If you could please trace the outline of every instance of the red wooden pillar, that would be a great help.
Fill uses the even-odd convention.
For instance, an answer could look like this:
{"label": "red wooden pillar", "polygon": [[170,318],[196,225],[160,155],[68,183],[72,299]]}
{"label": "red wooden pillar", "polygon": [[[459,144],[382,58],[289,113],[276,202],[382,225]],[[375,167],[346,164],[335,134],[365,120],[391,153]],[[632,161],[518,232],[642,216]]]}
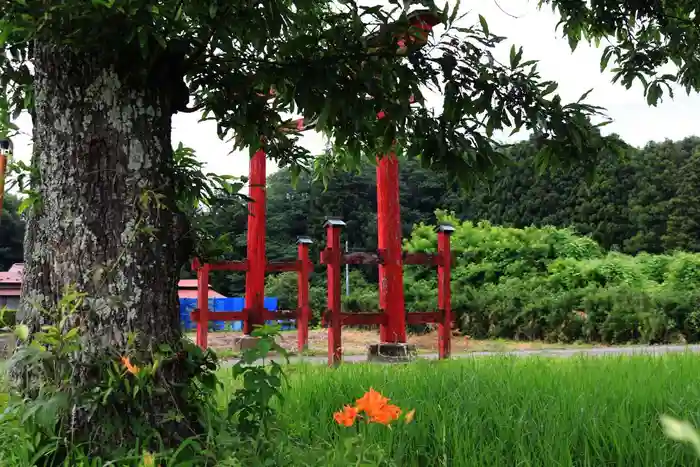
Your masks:
{"label": "red wooden pillar", "polygon": [[341,318],[341,262],[342,254],[340,242],[341,229],[346,225],[342,220],[329,218],[324,225],[326,232],[327,242],[324,260],[327,267],[327,308],[331,320],[327,320],[328,330],[328,362],[329,366],[335,366],[339,365],[342,359]]}
{"label": "red wooden pillar", "polygon": [[379,268],[379,280],[380,306],[387,315],[386,324],[380,327],[380,341],[384,343],[406,343],[406,323],[403,281],[402,246],[402,226],[400,216],[399,177],[399,162],[394,152],[379,158],[377,169],[377,200],[378,246],[383,252],[384,263]]}
{"label": "red wooden pillar", "polygon": [[[196,340],[196,344],[204,350],[208,347],[209,306],[209,276],[210,268],[209,264],[205,264],[199,265],[197,261],[197,279],[198,283],[197,290],[197,308],[199,311],[199,320],[197,321]],[[195,262],[192,266],[195,267]]]}
{"label": "red wooden pillar", "polygon": [[0,219],[3,211],[3,206],[5,186],[5,182],[7,163],[8,158],[12,156],[12,142],[8,139],[0,140]]}
{"label": "red wooden pillar", "polygon": [[299,267],[298,274],[298,296],[297,319],[298,351],[302,352],[306,350],[308,346],[308,331],[311,314],[309,303],[309,278],[312,266],[309,257],[309,246],[313,243],[310,238],[305,236],[297,238]]}
{"label": "red wooden pillar", "polygon": [[454,231],[454,227],[448,224],[441,224],[438,228],[438,253],[441,257],[438,269],[438,308],[442,317],[438,329],[438,336],[439,358],[444,359],[450,357],[451,351],[451,329],[452,325],[451,304],[451,259],[450,236]]}
{"label": "red wooden pillar", "polygon": [[248,318],[244,323],[244,334],[250,335],[255,326],[263,325],[264,289],[266,262],[266,156],[264,150],[260,149],[250,158],[249,189],[249,196],[251,200],[248,205],[247,255],[248,263],[246,279],[245,307],[248,312]]}

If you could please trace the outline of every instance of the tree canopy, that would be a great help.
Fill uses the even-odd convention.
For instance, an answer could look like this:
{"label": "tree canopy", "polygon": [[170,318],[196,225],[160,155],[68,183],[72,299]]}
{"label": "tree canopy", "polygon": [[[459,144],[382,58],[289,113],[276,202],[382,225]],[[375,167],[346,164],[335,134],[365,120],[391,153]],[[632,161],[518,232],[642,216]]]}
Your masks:
{"label": "tree canopy", "polygon": [[[172,90],[171,112],[202,111],[205,118],[215,118],[221,137],[231,136],[234,149],[260,147],[261,141],[268,155],[283,166],[307,163],[310,154],[298,144],[298,132],[279,130],[289,122],[285,115],[300,114],[308,121],[316,119],[316,129],[331,137],[337,149],[355,158],[387,151],[396,141],[410,156],[420,155],[424,163],[467,178],[490,170],[500,158],[493,131],[507,128],[531,130],[558,155],[573,159],[592,156],[606,142],[591,131],[590,118],[602,115],[600,108],[581,102],[565,104],[556,93],[557,84],[540,76],[533,61],[524,60],[523,51],[513,46],[509,63],[500,63],[493,55],[494,46],[506,39],[490,30],[484,17],[467,26],[457,7],[440,9],[431,1],[414,2],[434,12],[445,28],[423,49],[404,49],[404,43],[421,34],[420,28],[410,25],[403,2],[393,1],[388,5],[362,6],[356,3],[309,0],[268,0],[253,2],[118,0],[71,1],[49,5],[39,0],[0,1],[0,45],[7,51],[0,59],[0,113],[7,128],[9,117],[33,108],[32,67],[35,40],[53,43],[60,49],[99,56],[105,63],[114,64],[125,81],[132,83],[158,82]],[[441,93],[440,113],[426,105],[424,93],[428,88]],[[378,112],[384,112],[389,118],[377,119]]]}
{"label": "tree canopy", "polygon": [[612,65],[614,74],[613,81],[621,83],[629,89],[636,82],[642,83],[647,101],[650,105],[656,105],[665,92],[673,98],[673,82],[681,85],[688,93],[700,91],[700,17],[697,11],[697,2],[690,0],[671,0],[667,1],[645,0],[598,0],[594,2],[575,0],[539,0],[540,6],[549,5],[561,16],[559,25],[573,49],[583,40],[600,45],[604,40],[610,43],[604,48],[601,59],[601,71]]}

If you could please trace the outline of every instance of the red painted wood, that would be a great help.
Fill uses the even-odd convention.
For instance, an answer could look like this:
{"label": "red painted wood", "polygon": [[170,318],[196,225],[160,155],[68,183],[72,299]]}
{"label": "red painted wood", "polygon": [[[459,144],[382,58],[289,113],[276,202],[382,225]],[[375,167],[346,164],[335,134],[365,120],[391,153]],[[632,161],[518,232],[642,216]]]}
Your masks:
{"label": "red painted wood", "polygon": [[330,316],[328,330],[328,362],[329,366],[338,366],[342,360],[341,321],[341,254],[340,239],[341,229],[328,223],[326,227],[327,247],[327,252],[326,257],[327,263],[327,306]]}
{"label": "red painted wood", "polygon": [[343,326],[360,325],[382,325],[386,324],[387,318],[386,313],[341,313],[341,323]]}
{"label": "red painted wood", "polygon": [[351,253],[344,254],[340,264],[365,265],[378,265],[382,263],[382,259],[379,253],[365,252],[355,252]]}
{"label": "red painted wood", "polygon": [[298,310],[278,310],[274,311],[268,310],[263,310],[262,316],[264,321],[278,320],[283,319],[297,319],[298,315]]}
{"label": "red painted wood", "polygon": [[223,262],[209,263],[210,271],[246,271],[248,266],[248,260],[243,260],[241,261],[227,261]]}
{"label": "red painted wood", "polygon": [[250,310],[248,318],[244,323],[244,333],[249,336],[254,327],[265,324],[261,316],[264,309],[264,287],[266,263],[266,187],[266,156],[263,150],[259,149],[250,159],[249,188],[249,196],[251,200],[248,205],[247,256],[248,266],[246,276],[245,308]]}
{"label": "red painted wood", "polygon": [[2,213],[5,188],[5,183],[7,163],[7,156],[5,153],[6,150],[9,154],[9,150],[7,150],[0,148],[0,216]]}
{"label": "red painted wood", "polygon": [[438,328],[438,335],[439,359],[449,358],[451,353],[451,328],[452,324],[451,307],[451,265],[450,236],[449,232],[438,232],[438,253],[442,255],[442,263],[438,268],[438,307],[442,315],[442,319]]}
{"label": "red painted wood", "polygon": [[[214,312],[208,312],[208,322],[217,321],[245,321],[248,315],[247,311],[243,310],[244,311],[232,312],[228,311]],[[191,319],[193,322],[197,322],[199,328],[200,322],[201,314],[200,310],[196,310],[190,313]]]}
{"label": "red painted wood", "polygon": [[206,349],[208,345],[208,329],[209,313],[208,304],[209,282],[209,265],[205,264],[197,269],[197,278],[198,282],[197,295],[197,306],[201,320],[197,320],[196,337],[196,344],[203,349]]}
{"label": "red painted wood", "polygon": [[[382,311],[386,313],[389,296],[389,287],[387,275],[387,254],[386,249],[387,237],[386,233],[387,225],[387,200],[386,195],[387,175],[385,158],[379,156],[377,160],[376,174],[377,188],[376,186],[377,206],[377,231],[378,249],[382,251],[383,255],[383,261],[379,265],[378,270],[379,306]],[[388,329],[386,325],[380,325],[380,342],[388,342]]]}
{"label": "red painted wood", "polygon": [[441,256],[424,253],[404,253],[403,258],[403,263],[413,265],[431,265],[436,266],[441,263]]}
{"label": "red painted wood", "polygon": [[305,243],[298,243],[298,260],[301,265],[298,271],[297,277],[298,293],[298,308],[297,327],[298,351],[301,352],[308,348],[308,333],[309,323],[311,316],[311,311],[309,303],[309,277],[312,270],[312,265],[309,259],[309,245]]}
{"label": "red painted wood", "polygon": [[295,260],[285,261],[279,261],[268,263],[265,269],[265,273],[282,272],[290,272],[299,271],[301,264],[296,258]]}
{"label": "red painted wood", "polygon": [[378,233],[378,240],[379,248],[385,251],[384,263],[379,269],[380,307],[387,313],[388,317],[386,324],[379,329],[381,342],[406,343],[406,327],[403,276],[402,227],[400,217],[399,182],[398,160],[393,152],[379,159],[377,170]]}
{"label": "red painted wood", "polygon": [[438,312],[412,312],[407,314],[406,320],[407,324],[416,325],[416,324],[439,323],[442,321],[442,313]]}

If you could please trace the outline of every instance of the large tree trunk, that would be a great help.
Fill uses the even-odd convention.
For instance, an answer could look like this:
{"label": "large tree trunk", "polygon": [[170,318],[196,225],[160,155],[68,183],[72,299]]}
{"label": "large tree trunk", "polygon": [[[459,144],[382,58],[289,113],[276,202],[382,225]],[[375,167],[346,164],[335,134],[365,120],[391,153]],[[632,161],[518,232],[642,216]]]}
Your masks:
{"label": "large tree trunk", "polygon": [[[33,326],[47,319],[40,310],[55,310],[67,286],[86,294],[85,302],[70,321],[80,327],[83,347],[75,359],[74,383],[88,388],[95,383],[84,370],[108,348],[125,351],[130,333],[136,333],[138,348],[146,354],[164,343],[176,348],[181,339],[177,291],[177,280],[187,252],[178,244],[184,233],[184,220],[175,207],[172,178],[171,109],[166,85],[137,79],[127,80],[124,72],[111,64],[110,57],[75,54],[69,49],[37,44],[35,62],[34,164],[40,175],[36,186],[39,202],[28,219],[25,243],[25,268],[20,315]],[[165,415],[179,401],[154,395],[151,421],[164,430],[173,430],[172,426],[165,423]],[[105,420],[94,420],[76,406],[71,424],[93,433]],[[164,375],[175,383],[184,378],[184,373],[172,368]]]}

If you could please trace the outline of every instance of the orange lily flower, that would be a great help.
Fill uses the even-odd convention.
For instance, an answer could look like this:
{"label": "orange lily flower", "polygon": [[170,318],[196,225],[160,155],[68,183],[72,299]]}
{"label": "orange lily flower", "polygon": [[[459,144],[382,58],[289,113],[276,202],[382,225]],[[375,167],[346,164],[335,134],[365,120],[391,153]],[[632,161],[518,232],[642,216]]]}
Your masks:
{"label": "orange lily flower", "polygon": [[359,412],[365,412],[372,422],[384,424],[388,424],[399,417],[401,410],[397,405],[389,404],[389,400],[371,387],[370,390],[361,398],[356,401],[356,407]]}
{"label": "orange lily flower", "polygon": [[124,366],[129,373],[136,375],[140,370],[141,369],[137,366],[132,364],[130,361],[129,357],[123,356],[121,359],[121,361]]}
{"label": "orange lily flower", "polygon": [[[392,421],[397,420],[403,411],[397,406],[389,403],[389,399],[384,396],[371,387],[361,398],[357,399],[355,406],[344,406],[343,410],[338,412],[334,413],[334,418],[337,423],[344,426],[349,427],[353,425],[356,419],[361,413],[365,413],[365,420],[370,423],[377,423],[385,425],[389,425]],[[405,422],[410,423],[413,419],[416,410],[412,410],[405,416]]]}
{"label": "orange lily flower", "polygon": [[358,414],[358,410],[354,407],[349,406],[345,405],[343,409],[344,410],[334,413],[334,418],[337,423],[344,426],[349,427],[353,425]]}
{"label": "orange lily flower", "polygon": [[410,424],[413,420],[415,416],[415,409],[413,409],[407,413],[406,414],[404,418],[404,422],[407,424]]}
{"label": "orange lily flower", "polygon": [[389,404],[383,407],[379,410],[374,412],[370,417],[370,421],[386,425],[390,424],[393,421],[398,419],[401,413],[401,409],[397,406]]}
{"label": "orange lily flower", "polygon": [[365,412],[371,417],[373,413],[381,411],[382,407],[386,405],[389,401],[389,399],[385,397],[380,393],[371,388],[361,398],[356,401],[356,407],[359,412]]}

